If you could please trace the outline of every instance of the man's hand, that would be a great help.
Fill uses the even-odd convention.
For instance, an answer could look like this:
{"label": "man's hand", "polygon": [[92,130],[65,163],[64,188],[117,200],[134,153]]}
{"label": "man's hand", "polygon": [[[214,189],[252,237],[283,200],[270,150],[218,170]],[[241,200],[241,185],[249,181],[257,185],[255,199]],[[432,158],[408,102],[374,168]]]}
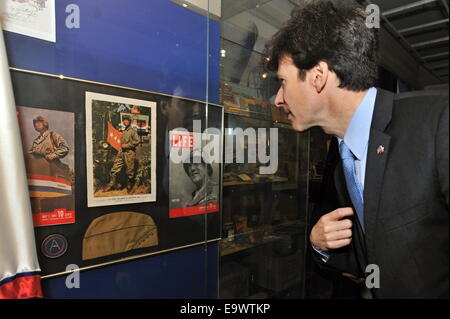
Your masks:
{"label": "man's hand", "polygon": [[351,216],[355,213],[351,207],[337,209],[327,214],[322,216],[312,229],[310,237],[311,244],[317,249],[323,251],[327,251],[330,249],[335,249],[350,245],[352,238],[352,221],[348,219],[341,219],[348,216]]}

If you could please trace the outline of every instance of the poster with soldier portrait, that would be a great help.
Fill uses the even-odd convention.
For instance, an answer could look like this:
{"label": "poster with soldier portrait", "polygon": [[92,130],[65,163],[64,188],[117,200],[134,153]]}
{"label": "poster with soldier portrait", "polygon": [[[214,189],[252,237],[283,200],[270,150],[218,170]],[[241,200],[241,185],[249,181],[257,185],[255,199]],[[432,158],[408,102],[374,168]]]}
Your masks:
{"label": "poster with soldier portrait", "polygon": [[90,92],[86,92],[86,127],[88,207],[125,204],[147,202],[156,200],[156,102],[121,97]]}
{"label": "poster with soldier portrait", "polygon": [[74,130],[74,113],[30,107],[17,107],[17,111],[20,125],[30,198],[32,209],[34,226],[39,227],[75,223],[75,173]]}
{"label": "poster with soldier portrait", "polygon": [[170,176],[169,180],[170,198],[169,217],[174,218],[190,216],[216,212],[219,212],[220,180],[220,135],[203,133],[194,133],[174,130],[170,132]]}

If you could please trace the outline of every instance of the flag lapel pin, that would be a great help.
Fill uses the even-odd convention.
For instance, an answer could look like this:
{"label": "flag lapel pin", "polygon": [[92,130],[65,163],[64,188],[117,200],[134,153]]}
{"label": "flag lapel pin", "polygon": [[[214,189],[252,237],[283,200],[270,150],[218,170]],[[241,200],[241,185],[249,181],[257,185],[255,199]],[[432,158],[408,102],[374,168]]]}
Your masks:
{"label": "flag lapel pin", "polygon": [[382,145],[379,145],[378,149],[377,150],[377,154],[379,155],[384,153],[385,149]]}

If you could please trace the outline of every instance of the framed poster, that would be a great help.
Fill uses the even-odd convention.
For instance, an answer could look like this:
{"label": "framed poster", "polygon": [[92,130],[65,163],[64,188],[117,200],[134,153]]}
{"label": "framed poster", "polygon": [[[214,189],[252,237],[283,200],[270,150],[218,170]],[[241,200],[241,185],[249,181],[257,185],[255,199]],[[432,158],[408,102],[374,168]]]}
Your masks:
{"label": "framed poster", "polygon": [[27,174],[34,226],[50,226],[75,223],[75,162],[74,113],[39,108],[23,107],[17,107]]}
{"label": "framed poster", "polygon": [[2,0],[0,3],[0,18],[4,30],[44,40],[52,42],[56,42],[55,4],[55,0]]}
{"label": "framed poster", "polygon": [[86,119],[87,175],[88,207],[103,206],[148,202],[156,200],[156,102],[90,92],[86,92]]}

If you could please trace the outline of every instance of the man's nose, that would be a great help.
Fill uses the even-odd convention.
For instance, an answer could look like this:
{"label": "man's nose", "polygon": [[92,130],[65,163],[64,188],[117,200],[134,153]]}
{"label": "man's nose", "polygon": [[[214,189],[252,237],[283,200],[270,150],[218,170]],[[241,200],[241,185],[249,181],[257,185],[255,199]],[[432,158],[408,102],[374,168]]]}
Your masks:
{"label": "man's nose", "polygon": [[198,167],[194,166],[191,168],[191,173],[198,173]]}
{"label": "man's nose", "polygon": [[283,106],[285,103],[284,98],[284,94],[283,89],[284,88],[280,87],[275,98],[275,105],[278,107],[283,107]]}

